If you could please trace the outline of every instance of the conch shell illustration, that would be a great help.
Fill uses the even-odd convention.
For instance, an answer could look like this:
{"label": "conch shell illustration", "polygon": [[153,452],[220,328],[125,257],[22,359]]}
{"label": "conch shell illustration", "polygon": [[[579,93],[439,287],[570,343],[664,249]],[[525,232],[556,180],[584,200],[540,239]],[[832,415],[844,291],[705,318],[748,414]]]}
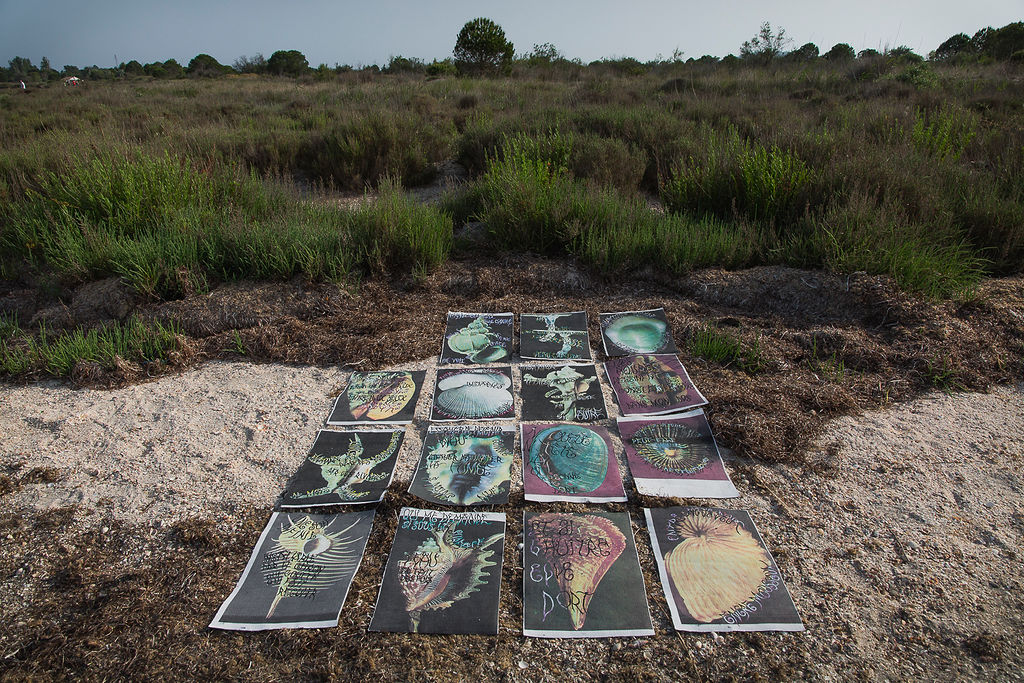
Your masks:
{"label": "conch shell illustration", "polygon": [[665,554],[665,565],[675,590],[681,597],[689,613],[699,622],[708,623],[721,618],[750,599],[764,580],[771,563],[767,553],[750,532],[731,519],[717,512],[696,510],[672,523],[674,530],[683,540],[673,549]]}
{"label": "conch shell illustration", "polygon": [[580,630],[584,625],[591,600],[600,582],[625,549],[626,538],[613,522],[603,516],[562,513],[542,513],[533,517],[530,523],[531,533],[541,552],[555,572],[563,602],[567,607],[574,630]]}
{"label": "conch shell illustration", "polygon": [[477,363],[485,363],[492,362],[505,358],[508,354],[507,350],[503,347],[500,335],[492,331],[485,318],[481,316],[472,321],[465,327],[458,330],[447,339],[447,344],[450,349],[458,354],[465,355],[470,362]]}
{"label": "conch shell illustration", "polygon": [[390,372],[354,373],[348,389],[350,411],[356,419],[382,420],[391,417],[401,411],[415,394],[416,386],[411,373],[404,371]]}
{"label": "conch shell illustration", "polygon": [[398,563],[400,587],[406,600],[406,608],[411,620],[413,633],[418,631],[421,613],[425,610],[444,610],[477,591],[490,580],[488,569],[496,564],[490,560],[494,552],[490,547],[504,538],[504,533],[496,534],[485,539],[474,547],[463,547],[454,543],[454,524],[443,531],[431,531],[431,537],[422,542],[413,553]]}

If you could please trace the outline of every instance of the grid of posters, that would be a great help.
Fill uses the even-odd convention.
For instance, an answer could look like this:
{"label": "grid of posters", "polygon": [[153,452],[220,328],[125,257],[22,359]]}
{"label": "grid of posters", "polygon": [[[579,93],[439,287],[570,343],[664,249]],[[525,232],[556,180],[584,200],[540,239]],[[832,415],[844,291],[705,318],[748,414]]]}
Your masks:
{"label": "grid of posters", "polygon": [[776,564],[747,512],[714,508],[673,507],[644,510],[660,577],[676,631],[803,631],[804,627]]}
{"label": "grid of posters", "polygon": [[438,369],[432,402],[431,421],[461,421],[511,419],[515,417],[511,370],[510,366],[473,369]]}
{"label": "grid of posters", "polygon": [[515,432],[512,426],[445,426],[431,425],[425,435],[421,456],[410,486],[409,492],[428,502],[445,505],[491,505],[508,503],[510,489]]}
{"label": "grid of posters", "polygon": [[726,471],[717,445],[703,410],[699,409],[687,413],[662,417],[647,417],[617,418],[617,424],[637,491],[644,495],[667,497],[705,498],[730,498],[739,496]]}
{"label": "grid of posters", "polygon": [[524,359],[545,360],[588,360],[592,358],[589,339],[587,315],[585,311],[578,312],[545,314],[520,314],[520,357]]}
{"label": "grid of posters", "polygon": [[345,504],[375,503],[380,501],[391,482],[404,436],[403,430],[341,431],[320,430],[310,451],[303,463],[287,484],[280,498],[279,507],[283,509]]}
{"label": "grid of posters", "polygon": [[527,421],[545,420],[549,421],[590,422],[608,419],[607,410],[595,365],[527,365],[521,366],[522,420]]}
{"label": "grid of posters", "polygon": [[479,313],[449,312],[440,357],[440,364],[482,364],[506,361],[511,357],[514,318],[512,313]]}
{"label": "grid of posters", "polygon": [[345,390],[337,399],[327,421],[327,425],[348,425],[369,423],[384,424],[407,424],[412,422],[419,394],[424,382],[425,371],[383,371],[379,372],[353,372]]}
{"label": "grid of posters", "polygon": [[618,464],[609,434],[605,428],[566,424],[521,424],[521,429],[525,498],[530,501],[546,502],[563,501],[600,503],[607,502],[623,502],[627,500]]}
{"label": "grid of posters", "polygon": [[683,411],[708,404],[706,398],[696,389],[683,366],[675,355],[663,354],[659,355],[642,355],[611,359],[604,364],[608,380],[624,415],[657,415]]}
{"label": "grid of posters", "polygon": [[374,517],[373,509],[331,515],[274,513],[264,530],[235,588],[216,614],[209,627],[230,630],[253,631],[288,628],[322,628],[336,626],[352,580],[361,562]]}
{"label": "grid of posters", "polygon": [[601,313],[600,318],[603,345],[606,355],[610,357],[639,354],[675,354],[678,350],[674,343],[667,317],[663,308],[647,310],[610,313]]}
{"label": "grid of posters", "polygon": [[503,513],[479,512],[458,513],[402,508],[395,537],[385,570],[369,631],[459,634],[497,634],[499,598],[506,521]]}
{"label": "grid of posters", "polygon": [[643,579],[628,513],[597,512],[584,514],[524,511],[524,579],[523,602],[525,636],[562,638],[654,635]]}

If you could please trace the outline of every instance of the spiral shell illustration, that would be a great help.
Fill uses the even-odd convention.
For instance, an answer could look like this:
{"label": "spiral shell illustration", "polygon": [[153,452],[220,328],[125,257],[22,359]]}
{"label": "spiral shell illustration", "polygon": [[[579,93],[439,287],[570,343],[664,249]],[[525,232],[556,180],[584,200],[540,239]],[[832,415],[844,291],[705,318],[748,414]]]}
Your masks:
{"label": "spiral shell illustration", "polygon": [[492,331],[485,318],[480,316],[448,337],[447,342],[448,347],[456,353],[466,356],[469,361],[475,363],[488,363],[503,359],[508,355],[508,351],[504,348],[501,335]]}
{"label": "spiral shell illustration", "polygon": [[415,394],[416,388],[411,372],[391,372],[355,373],[348,388],[349,410],[356,419],[384,420],[402,411]]}
{"label": "spiral shell illustration", "polygon": [[562,598],[562,603],[566,605],[573,628],[579,631],[584,625],[591,601],[601,581],[626,548],[626,537],[612,521],[602,516],[561,513],[540,513],[530,520],[531,535],[541,554],[555,571]]}
{"label": "spiral shell illustration", "polygon": [[534,437],[529,453],[529,465],[536,476],[554,489],[567,493],[579,493],[590,492],[598,488],[604,481],[608,471],[608,447],[600,435],[585,427],[570,425],[562,425],[543,430]]}
{"label": "spiral shell illustration", "polygon": [[671,473],[684,475],[696,473],[704,469],[714,455],[714,447],[698,431],[687,426],[675,423],[656,423],[643,426],[629,439],[639,456],[656,468]]}
{"label": "spiral shell illustration", "polygon": [[683,539],[674,549],[665,554],[665,565],[674,587],[691,615],[699,622],[708,623],[722,617],[748,601],[757,591],[772,564],[768,554],[750,532],[728,517],[716,512],[696,510],[672,523],[673,530]]}
{"label": "spiral shell illustration", "polygon": [[668,327],[664,321],[658,319],[635,315],[626,315],[616,319],[607,325],[604,332],[608,339],[621,348],[632,353],[653,353],[663,348],[666,342]]}
{"label": "spiral shell illustration", "polygon": [[438,382],[438,393],[435,404],[439,410],[450,417],[472,419],[506,416],[513,410],[513,398],[509,388],[511,381],[506,375],[499,373],[473,373],[465,372],[445,377]]}

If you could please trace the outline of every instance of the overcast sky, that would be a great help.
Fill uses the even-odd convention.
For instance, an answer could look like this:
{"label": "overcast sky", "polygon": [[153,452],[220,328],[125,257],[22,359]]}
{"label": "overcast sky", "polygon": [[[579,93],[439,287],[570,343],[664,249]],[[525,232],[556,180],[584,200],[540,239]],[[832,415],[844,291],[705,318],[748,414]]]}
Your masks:
{"label": "overcast sky", "polygon": [[796,47],[812,41],[824,52],[837,42],[847,42],[857,50],[907,45],[924,55],[951,35],[1024,19],[1023,0],[846,0],[842,2],[798,0],[706,0],[702,2],[634,0],[520,0],[513,2],[454,0],[248,0],[240,3],[223,0],[0,0],[0,59],[5,64],[14,56],[28,57],[35,64],[45,55],[56,69],[65,64],[109,66],[134,59],[143,63],[174,58],[184,65],[197,53],[208,53],[228,65],[241,55],[270,54],[282,48],[303,51],[311,64],[384,64],[393,55],[430,59],[450,57],[458,31],[466,21],[482,15],[499,23],[519,53],[529,52],[534,44],[553,43],[565,56],[584,60],[628,56],[646,61],[680,48],[688,57],[737,53],[743,41],[753,36],[764,21],[784,28]]}

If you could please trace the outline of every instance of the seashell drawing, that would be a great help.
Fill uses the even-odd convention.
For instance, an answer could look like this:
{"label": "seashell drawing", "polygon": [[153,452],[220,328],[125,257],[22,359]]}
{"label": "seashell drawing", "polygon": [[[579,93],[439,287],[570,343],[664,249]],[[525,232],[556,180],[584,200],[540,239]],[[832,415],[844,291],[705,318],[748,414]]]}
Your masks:
{"label": "seashell drawing", "polygon": [[439,392],[435,402],[438,410],[453,418],[474,419],[507,416],[511,414],[513,409],[513,397],[508,388],[512,382],[506,375],[499,373],[458,373],[452,376],[441,379],[438,383]]}
{"label": "seashell drawing", "polygon": [[642,426],[629,440],[639,456],[658,469],[675,474],[693,474],[702,470],[706,467],[715,453],[714,448],[698,431],[687,426],[675,423],[655,423]]}
{"label": "seashell drawing", "polygon": [[619,383],[628,396],[639,404],[649,406],[661,401],[669,404],[682,402],[689,392],[687,385],[679,374],[670,366],[655,356],[646,355],[633,358],[620,374]]}
{"label": "seashell drawing", "polygon": [[608,469],[608,448],[603,438],[589,428],[573,425],[562,425],[543,430],[534,437],[528,455],[530,468],[540,479],[556,490],[568,493],[582,493],[594,491],[604,482]]}
{"label": "seashell drawing", "polygon": [[532,539],[555,573],[560,590],[560,603],[566,605],[574,631],[583,628],[591,601],[601,581],[626,547],[626,538],[612,521],[602,516],[564,513],[541,513],[531,518],[530,525]]}
{"label": "seashell drawing", "polygon": [[706,623],[719,619],[751,599],[766,578],[771,562],[767,553],[750,532],[729,517],[713,511],[696,510],[672,523],[672,527],[683,540],[673,549],[665,554],[665,565],[673,586],[682,599],[689,613],[699,622]]}
{"label": "seashell drawing", "polygon": [[487,363],[503,359],[508,355],[508,351],[503,347],[501,336],[492,331],[485,318],[481,316],[474,320],[465,327],[458,330],[447,338],[447,345],[455,353],[466,356],[469,361],[475,363]]}
{"label": "seashell drawing", "polygon": [[509,480],[513,456],[505,447],[500,434],[490,437],[466,437],[456,449],[442,442],[432,448],[431,454],[450,461],[447,466],[428,471],[432,492],[440,499],[454,504],[467,505],[485,502],[495,494],[491,488]]}
{"label": "seashell drawing", "polygon": [[607,338],[619,347],[632,353],[653,353],[663,348],[667,338],[668,325],[662,320],[635,315],[626,315],[616,319],[607,325],[604,331]]}
{"label": "seashell drawing", "polygon": [[505,373],[481,371],[483,372],[458,372],[447,376],[441,379],[438,383],[438,389],[444,391],[460,387],[469,384],[484,384],[500,388],[508,388],[511,384],[511,380]]}
{"label": "seashell drawing", "polygon": [[416,393],[416,385],[410,372],[395,372],[354,373],[348,388],[349,410],[356,419],[382,420],[393,416],[401,411]]}

